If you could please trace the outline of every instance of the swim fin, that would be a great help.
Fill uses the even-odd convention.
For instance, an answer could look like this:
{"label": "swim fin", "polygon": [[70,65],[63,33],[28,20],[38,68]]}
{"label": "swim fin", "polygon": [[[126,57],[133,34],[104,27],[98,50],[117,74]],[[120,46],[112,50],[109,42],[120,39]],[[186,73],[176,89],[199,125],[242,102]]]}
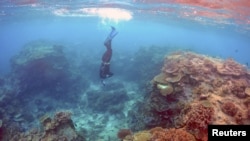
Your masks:
{"label": "swim fin", "polygon": [[104,43],[105,44],[107,44],[107,42],[111,41],[118,33],[115,28],[116,27],[111,26],[111,31],[109,35],[107,37]]}

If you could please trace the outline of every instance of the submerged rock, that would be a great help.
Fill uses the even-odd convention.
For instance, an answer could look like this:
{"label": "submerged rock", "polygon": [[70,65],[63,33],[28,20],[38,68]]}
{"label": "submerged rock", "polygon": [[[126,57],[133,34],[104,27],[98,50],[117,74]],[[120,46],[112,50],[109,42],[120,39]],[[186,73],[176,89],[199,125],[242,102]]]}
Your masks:
{"label": "submerged rock", "polygon": [[30,141],[38,141],[36,140],[45,141],[52,141],[50,140],[57,141],[85,141],[85,138],[78,133],[75,129],[74,124],[71,118],[71,113],[66,111],[61,111],[63,112],[57,112],[54,117],[53,119],[48,116],[44,116],[41,120],[41,130],[30,130],[29,132],[25,133],[16,133],[16,135],[11,138],[10,141],[23,141],[21,140]]}
{"label": "submerged rock", "polygon": [[63,46],[54,45],[54,44],[46,42],[41,42],[33,42],[28,44],[23,48],[19,54],[12,58],[11,62],[13,75],[18,79],[22,95],[32,94],[33,93],[46,91],[52,93],[57,93],[64,92],[64,93],[68,91],[67,87],[70,81],[70,77],[69,68],[70,64],[67,60],[63,51]]}

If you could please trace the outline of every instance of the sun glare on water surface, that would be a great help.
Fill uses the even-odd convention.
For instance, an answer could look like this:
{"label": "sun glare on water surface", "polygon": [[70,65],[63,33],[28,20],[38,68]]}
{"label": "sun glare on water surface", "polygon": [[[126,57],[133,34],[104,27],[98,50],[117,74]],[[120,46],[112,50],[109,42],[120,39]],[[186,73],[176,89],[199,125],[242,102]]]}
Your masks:
{"label": "sun glare on water surface", "polygon": [[76,10],[70,10],[63,8],[59,9],[57,9],[53,11],[53,15],[54,14],[58,16],[78,17],[90,17],[88,16],[98,17],[101,19],[102,23],[105,23],[106,21],[113,22],[117,23],[121,21],[128,21],[132,19],[133,18],[132,14],[133,16],[132,12],[129,11],[124,9],[118,8],[84,8]]}

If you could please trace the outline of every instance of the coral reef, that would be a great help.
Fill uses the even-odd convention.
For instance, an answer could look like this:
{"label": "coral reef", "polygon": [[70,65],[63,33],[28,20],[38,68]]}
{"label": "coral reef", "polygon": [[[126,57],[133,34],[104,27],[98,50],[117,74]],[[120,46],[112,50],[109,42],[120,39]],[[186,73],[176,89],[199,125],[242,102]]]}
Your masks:
{"label": "coral reef", "polygon": [[250,74],[246,67],[246,66],[240,64],[230,58],[225,60],[217,58],[213,58],[205,55],[198,54],[191,52],[183,52],[179,51],[166,55],[161,72],[152,79],[151,84],[152,89],[145,98],[143,103],[138,103],[131,114],[131,117],[136,119],[137,123],[132,122],[130,127],[134,130],[150,129],[158,126],[169,129],[174,127],[179,129],[181,128],[193,134],[196,139],[204,141],[207,140],[207,124],[250,124],[249,115],[249,108]]}
{"label": "coral reef", "polygon": [[[85,76],[96,64],[90,61],[86,64],[81,64],[81,67],[84,71],[74,68],[74,64],[68,59],[64,51],[64,47],[53,43],[43,42],[33,42],[25,46],[21,52],[12,59],[12,71],[9,78],[0,78],[0,137],[4,140],[33,140],[50,141],[48,140],[73,141],[82,141],[86,138],[89,140],[121,140],[125,141],[180,140],[184,141],[189,140],[196,140],[203,141],[207,140],[207,124],[250,124],[250,73],[246,67],[231,59],[224,60],[190,52],[175,52],[166,55],[162,66],[162,59],[168,49],[156,48],[153,46],[149,48],[143,48],[138,51],[135,57],[128,61],[127,57],[121,58],[119,62],[126,62],[126,67],[117,67],[120,73],[134,72],[125,76],[131,83],[136,78],[132,85],[123,79],[113,79],[104,87],[96,83],[92,76],[97,74],[91,71],[91,75]],[[52,117],[43,113],[55,111],[59,107],[77,111],[78,120],[77,124],[72,121],[70,112],[58,112]],[[41,127],[36,129],[28,130],[35,125],[35,121],[40,116]],[[117,130],[123,126],[129,129],[121,129],[117,134],[113,135],[113,131]],[[87,133],[87,137],[79,134]],[[136,91],[132,91],[133,87],[136,87]],[[147,60],[148,65],[145,65],[145,60]],[[118,65],[122,66],[125,65],[121,63]],[[138,82],[138,86],[133,84]],[[91,67],[86,70],[85,67]]]}
{"label": "coral reef", "polygon": [[159,89],[161,94],[164,96],[166,96],[172,93],[174,90],[171,84],[157,84],[157,88]]}
{"label": "coral reef", "polygon": [[181,129],[169,128],[171,129],[164,129],[160,127],[155,127],[157,128],[150,129],[150,134],[151,132],[152,136],[151,140],[156,141],[196,141],[195,137],[194,136],[183,129],[179,128]]}
{"label": "coral reef", "polygon": [[233,102],[226,102],[221,105],[221,110],[226,114],[230,116],[235,116],[239,109],[237,108]]}
{"label": "coral reef", "polygon": [[214,109],[211,107],[206,107],[201,104],[195,106],[193,106],[190,112],[187,114],[186,129],[194,135],[198,139],[207,140],[206,135],[207,137],[207,125],[213,123]]}
{"label": "coral reef", "polygon": [[42,129],[40,132],[38,129],[34,129],[26,133],[18,133],[17,131],[16,135],[11,138],[10,141],[24,141],[22,140],[29,141],[38,141],[36,140],[45,141],[83,141],[85,140],[83,136],[79,135],[76,131],[73,123],[71,119],[71,113],[66,111],[62,112],[57,112],[52,120],[48,115],[45,115],[41,120]]}
{"label": "coral reef", "polygon": [[135,133],[136,134],[126,136],[122,141],[151,141],[151,137],[152,137],[151,133],[148,131],[142,131]]}
{"label": "coral reef", "polygon": [[240,64],[236,62],[231,58],[229,59],[228,59],[224,61],[221,63],[216,64],[216,70],[217,70],[219,74],[225,75],[236,76],[243,76],[247,74],[247,69]]}
{"label": "coral reef", "polygon": [[71,82],[71,75],[69,70],[70,68],[70,64],[67,59],[63,51],[63,46],[57,45],[47,42],[36,41],[28,44],[23,47],[20,53],[15,56],[11,60],[12,71],[14,76],[18,81],[19,85],[22,95],[26,95],[41,92],[57,94],[58,93],[67,92],[68,90],[66,86]]}
{"label": "coral reef", "polygon": [[131,136],[132,135],[132,131],[129,129],[120,129],[117,134],[117,137],[122,140],[125,139],[126,136]]}
{"label": "coral reef", "polygon": [[248,88],[245,88],[245,94],[248,96],[250,96],[250,87],[246,87]]}
{"label": "coral reef", "polygon": [[133,135],[133,141],[150,141],[151,137],[151,134],[147,131],[140,131],[142,132],[138,132]]}
{"label": "coral reef", "polygon": [[134,133],[136,134],[126,136],[122,141],[196,141],[195,137],[191,134],[185,130],[180,128],[180,129],[171,128],[169,129],[164,129],[160,127],[156,127],[149,130],[147,130]]}

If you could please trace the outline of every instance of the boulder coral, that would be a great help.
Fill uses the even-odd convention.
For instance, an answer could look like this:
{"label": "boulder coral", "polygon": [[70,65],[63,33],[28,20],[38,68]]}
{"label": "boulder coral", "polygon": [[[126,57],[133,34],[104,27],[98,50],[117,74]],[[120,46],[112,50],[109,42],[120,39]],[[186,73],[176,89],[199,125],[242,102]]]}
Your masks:
{"label": "boulder coral", "polygon": [[221,110],[226,114],[230,116],[235,116],[239,109],[237,108],[233,102],[224,102],[221,106]]}

